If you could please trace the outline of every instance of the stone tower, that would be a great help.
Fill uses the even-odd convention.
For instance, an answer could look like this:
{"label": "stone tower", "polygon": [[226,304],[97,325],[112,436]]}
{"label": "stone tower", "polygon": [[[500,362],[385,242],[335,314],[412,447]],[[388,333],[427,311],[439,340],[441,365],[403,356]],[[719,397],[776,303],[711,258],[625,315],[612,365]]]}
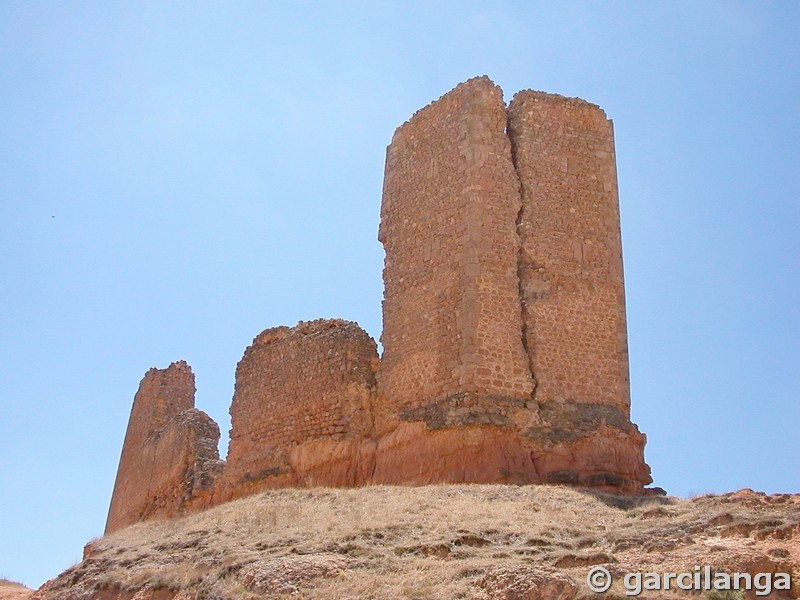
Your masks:
{"label": "stone tower", "polygon": [[379,237],[385,248],[383,358],[378,374],[381,390],[397,409],[405,410],[463,394],[491,395],[528,399],[533,388],[522,336],[522,313],[517,272],[520,242],[515,223],[521,209],[520,189],[512,161],[511,146],[505,131],[507,118],[500,88],[482,78],[467,82],[417,114],[397,130],[388,148]]}
{"label": "stone tower", "polygon": [[[612,124],[599,107],[578,99],[530,91],[519,92],[507,110],[500,89],[484,76],[465,82],[419,112],[397,130],[388,149],[379,237],[385,248],[383,356],[377,375],[379,397],[386,408],[386,430],[424,423],[417,445],[430,452],[403,452],[404,458],[433,463],[441,453],[454,455],[444,473],[422,469],[415,478],[412,465],[393,464],[413,480],[519,481],[577,483],[634,492],[652,480],[643,458],[644,437],[631,422],[620,230]],[[447,452],[472,443],[473,452]]]}

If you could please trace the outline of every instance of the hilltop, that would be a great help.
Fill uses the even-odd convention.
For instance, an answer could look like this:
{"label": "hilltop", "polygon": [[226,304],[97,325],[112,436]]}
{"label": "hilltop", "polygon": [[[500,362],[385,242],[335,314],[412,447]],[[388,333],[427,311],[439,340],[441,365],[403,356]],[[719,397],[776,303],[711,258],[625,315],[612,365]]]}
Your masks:
{"label": "hilltop", "polygon": [[21,584],[5,579],[0,579],[0,600],[23,600],[30,597],[33,591]]}
{"label": "hilltop", "polygon": [[[596,491],[556,486],[459,485],[414,487],[379,486],[350,489],[286,489],[265,492],[178,519],[138,523],[87,544],[84,560],[41,587],[33,600],[248,600],[258,598],[354,599],[450,599],[497,600],[589,597],[585,577],[592,565],[604,565],[618,579],[611,592],[626,598],[621,575],[633,571],[691,571],[697,564],[731,572],[791,572],[795,588],[769,597],[800,598],[800,495],[768,495],[750,490],[691,498],[613,496]],[[645,592],[641,597],[702,597],[692,593],[649,595]]]}

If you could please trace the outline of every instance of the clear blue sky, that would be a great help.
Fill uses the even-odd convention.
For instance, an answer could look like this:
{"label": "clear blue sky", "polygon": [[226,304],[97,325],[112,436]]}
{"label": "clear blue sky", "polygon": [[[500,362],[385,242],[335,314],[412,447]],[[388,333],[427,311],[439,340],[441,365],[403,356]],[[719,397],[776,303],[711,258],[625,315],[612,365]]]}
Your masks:
{"label": "clear blue sky", "polygon": [[677,496],[750,487],[771,492],[800,492],[800,240],[800,4],[793,2],[387,2],[341,4],[285,2],[6,2],[0,3],[0,450],[0,574],[36,586],[80,559],[83,544],[102,532],[133,395],[145,370],[185,358],[197,373],[197,405],[220,423],[226,441],[235,366],[251,339],[266,327],[333,315],[357,321],[376,338],[381,334],[382,248],[376,240],[385,150],[395,128],[419,109],[467,78],[486,73],[511,96],[525,87],[585,98],[602,106],[615,122],[626,274],[634,419],[649,438],[646,454],[656,482]]}

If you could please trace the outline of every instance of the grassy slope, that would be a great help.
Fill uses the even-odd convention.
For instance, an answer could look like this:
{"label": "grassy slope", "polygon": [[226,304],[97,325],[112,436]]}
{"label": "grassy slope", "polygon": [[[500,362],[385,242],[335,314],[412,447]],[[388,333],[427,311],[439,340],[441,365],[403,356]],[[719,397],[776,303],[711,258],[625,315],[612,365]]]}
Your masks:
{"label": "grassy slope", "polygon": [[767,496],[750,492],[683,500],[667,498],[638,499],[607,496],[569,488],[546,486],[442,485],[422,487],[370,487],[354,489],[280,490],[233,502],[183,519],[139,524],[91,543],[87,559],[44,587],[41,598],[79,598],[83,592],[104,588],[135,590],[149,587],[189,591],[197,598],[264,598],[299,593],[302,598],[394,598],[447,599],[471,597],[476,591],[475,582],[496,568],[529,565],[557,568],[574,580],[581,595],[587,591],[584,579],[590,564],[606,564],[618,574],[632,570],[690,570],[696,564],[741,569],[797,569],[800,564],[800,496]]}
{"label": "grassy slope", "polygon": [[7,579],[0,579],[0,600],[23,600],[29,597],[33,592],[28,588],[16,582],[11,581]]}

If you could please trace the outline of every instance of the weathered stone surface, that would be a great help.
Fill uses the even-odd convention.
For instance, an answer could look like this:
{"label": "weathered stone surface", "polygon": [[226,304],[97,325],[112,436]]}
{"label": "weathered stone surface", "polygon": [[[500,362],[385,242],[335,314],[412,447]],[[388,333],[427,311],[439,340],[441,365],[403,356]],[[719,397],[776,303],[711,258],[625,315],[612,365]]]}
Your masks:
{"label": "weathered stone surface", "polygon": [[646,438],[630,420],[622,409],[604,404],[547,402],[541,405],[522,431],[527,443],[539,480],[544,483],[565,483],[599,488],[614,492],[641,493],[644,486],[652,481],[649,468],[644,462],[643,455]]}
{"label": "weathered stone surface", "polygon": [[501,90],[484,76],[460,85],[418,113],[396,131],[387,152],[379,238],[385,249],[383,321],[382,341],[384,350],[378,374],[379,389],[393,415],[462,393],[529,398],[533,387],[523,346],[517,263],[520,244],[515,222],[521,207],[519,184],[512,161],[510,141],[505,134],[507,119]]}
{"label": "weathered stone surface", "polygon": [[313,554],[313,555],[281,557],[257,561],[246,566],[239,575],[239,579],[248,590],[275,595],[298,595],[304,585],[318,578],[333,577],[339,574],[350,566],[352,560],[337,554]]}
{"label": "weathered stone surface", "polygon": [[142,380],[134,401],[123,447],[106,527],[106,534],[132,523],[152,517],[167,517],[179,514],[183,508],[207,492],[222,469],[217,446],[220,434],[218,426],[208,415],[194,408],[194,374],[184,361],[171,364],[167,369],[150,369]]}
{"label": "weathered stone surface", "polygon": [[[399,422],[424,422],[425,429],[403,427],[377,446],[380,481],[522,481],[572,483],[636,493],[652,480],[642,456],[645,438],[630,421],[625,314],[613,132],[602,110],[586,102],[538,92],[519,92],[507,112],[499,89],[485,77],[468,81],[420,111],[396,131],[387,154],[380,237],[385,247],[384,354],[377,374],[379,395],[389,417],[383,432]],[[410,461],[383,459],[382,447],[395,444],[400,439],[399,449],[419,447],[421,452],[401,451]],[[436,459],[433,449],[451,458],[447,466],[417,464]],[[487,450],[475,453],[458,451],[469,446],[484,436]],[[465,431],[476,427],[488,429],[484,434]],[[417,441],[408,439],[410,430],[419,432]],[[487,440],[500,437],[502,444]]]}
{"label": "weathered stone surface", "polygon": [[508,128],[514,151],[514,160],[522,191],[522,207],[518,227],[522,242],[519,266],[526,346],[536,384],[536,402],[585,402],[614,405],[629,411],[628,364],[621,243],[613,128],[602,109],[582,100],[526,90],[516,94],[509,107]]}
{"label": "weathered stone surface", "polygon": [[558,481],[635,491],[653,481],[642,456],[646,439],[630,421],[630,405],[627,337],[613,125],[600,108],[583,100],[525,90],[516,94],[509,107],[508,130],[522,192],[522,210],[517,223],[523,249],[519,256],[520,291],[523,309],[523,332],[532,374],[536,382],[534,398],[540,410],[526,435],[534,444],[533,454],[539,472],[545,481]]}
{"label": "weathered stone surface", "polygon": [[371,482],[379,484],[406,483],[417,485],[446,482],[451,483],[540,483],[529,454],[525,450],[519,436],[509,434],[509,430],[487,426],[469,426],[430,431],[420,422],[400,424],[395,431],[381,437],[377,447],[376,466]]}

